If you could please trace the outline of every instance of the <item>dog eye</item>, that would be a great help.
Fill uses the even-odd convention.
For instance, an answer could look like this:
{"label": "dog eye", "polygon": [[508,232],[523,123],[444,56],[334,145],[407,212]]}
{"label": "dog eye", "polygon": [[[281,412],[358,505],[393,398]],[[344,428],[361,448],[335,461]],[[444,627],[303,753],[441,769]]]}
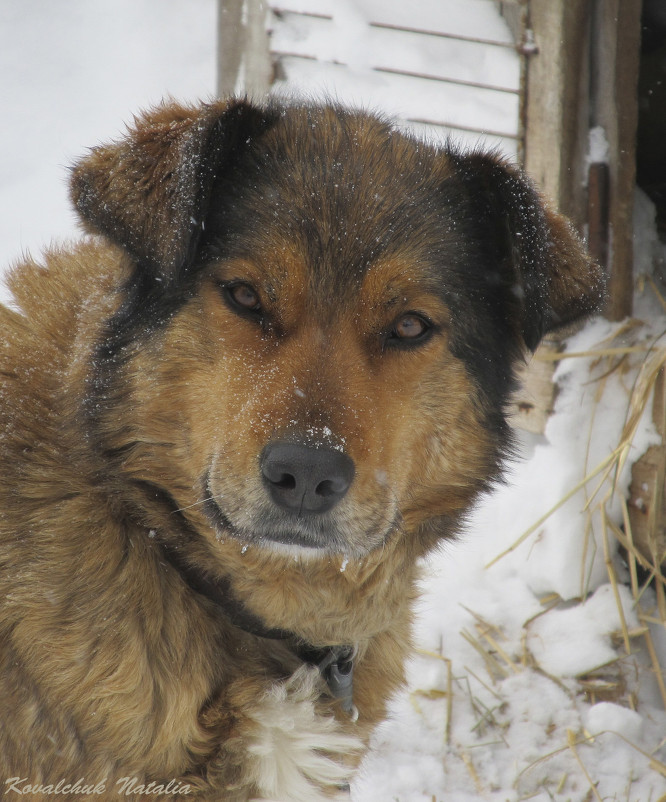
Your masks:
{"label": "dog eye", "polygon": [[256,314],[262,311],[261,304],[258,293],[253,289],[251,285],[244,283],[237,283],[226,286],[224,289],[225,294],[232,308],[238,311],[247,313],[247,312]]}
{"label": "dog eye", "polygon": [[432,324],[419,314],[414,313],[410,313],[403,316],[396,321],[392,330],[389,335],[389,339],[393,345],[406,346],[423,342],[428,337],[432,330]]}

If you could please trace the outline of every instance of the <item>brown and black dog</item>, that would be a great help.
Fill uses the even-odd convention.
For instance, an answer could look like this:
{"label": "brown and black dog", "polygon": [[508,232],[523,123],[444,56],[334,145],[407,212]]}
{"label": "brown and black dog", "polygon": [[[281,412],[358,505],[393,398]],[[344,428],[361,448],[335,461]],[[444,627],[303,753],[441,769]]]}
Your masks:
{"label": "brown and black dog", "polygon": [[403,681],[419,558],[456,533],[469,506],[498,476],[511,442],[505,417],[516,365],[546,331],[594,310],[603,294],[602,277],[564,220],[548,209],[527,180],[497,157],[434,147],[405,135],[380,118],[325,105],[256,106],[235,100],[190,108],[167,104],[140,117],[124,139],[92,150],[71,172],[72,197],[90,237],[15,268],[10,279],[16,306],[0,310],[0,785],[8,799],[21,793],[36,799],[67,793],[111,800],[123,795],[154,799],[185,795],[198,800],[308,802],[341,797],[388,699]]}

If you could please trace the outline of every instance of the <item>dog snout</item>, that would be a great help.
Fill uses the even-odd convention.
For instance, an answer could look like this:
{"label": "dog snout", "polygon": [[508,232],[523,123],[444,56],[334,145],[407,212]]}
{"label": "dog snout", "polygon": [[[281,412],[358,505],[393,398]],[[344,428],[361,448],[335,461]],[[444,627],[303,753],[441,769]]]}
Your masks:
{"label": "dog snout", "polygon": [[272,442],[265,447],[260,460],[262,478],[274,503],[287,511],[301,515],[321,514],[331,509],[344,497],[353,482],[355,471],[354,461],[343,452],[332,448],[292,442]]}

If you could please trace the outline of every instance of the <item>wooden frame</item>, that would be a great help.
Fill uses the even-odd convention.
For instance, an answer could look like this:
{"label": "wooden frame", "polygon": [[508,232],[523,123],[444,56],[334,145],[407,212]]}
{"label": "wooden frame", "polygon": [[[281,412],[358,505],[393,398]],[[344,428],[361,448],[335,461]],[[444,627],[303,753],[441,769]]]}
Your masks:
{"label": "wooden frame", "polygon": [[244,94],[259,99],[267,94],[273,79],[266,19],[268,8],[265,0],[218,0],[218,95],[223,97],[235,94]]}
{"label": "wooden frame", "polygon": [[[606,314],[610,319],[619,320],[631,314],[633,289],[633,199],[634,195],[641,0],[529,0],[528,25],[533,29],[536,52],[529,60],[526,87],[525,168],[563,212],[574,220],[581,230],[589,228],[595,257],[605,263],[609,281],[609,295]],[[602,128],[608,145],[608,156],[603,168],[589,162],[589,130],[594,127]]]}

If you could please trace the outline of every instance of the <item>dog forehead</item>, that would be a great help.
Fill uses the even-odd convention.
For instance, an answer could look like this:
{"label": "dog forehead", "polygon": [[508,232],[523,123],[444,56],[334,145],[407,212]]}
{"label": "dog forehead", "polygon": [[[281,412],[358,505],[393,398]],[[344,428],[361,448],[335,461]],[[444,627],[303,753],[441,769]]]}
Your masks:
{"label": "dog forehead", "polygon": [[446,153],[404,134],[379,118],[324,108],[290,113],[256,145],[265,185],[266,199],[280,212],[288,212],[296,222],[300,213],[301,221],[318,227],[320,237],[346,240],[355,236],[360,245],[367,238],[379,243],[409,220],[413,225],[419,217],[435,209],[440,188],[452,172]]}
{"label": "dog forehead", "polygon": [[[400,133],[379,118],[327,108],[289,109],[269,132],[253,141],[217,186],[213,198],[211,219],[207,225],[222,252],[256,261],[257,256],[279,276],[287,265],[324,298],[359,291],[368,272],[386,274],[385,263],[411,265],[413,283],[430,272],[426,267],[437,261],[450,245],[453,222],[446,184],[451,184],[452,167],[445,152]],[[382,282],[380,276],[370,283],[375,292]]]}

